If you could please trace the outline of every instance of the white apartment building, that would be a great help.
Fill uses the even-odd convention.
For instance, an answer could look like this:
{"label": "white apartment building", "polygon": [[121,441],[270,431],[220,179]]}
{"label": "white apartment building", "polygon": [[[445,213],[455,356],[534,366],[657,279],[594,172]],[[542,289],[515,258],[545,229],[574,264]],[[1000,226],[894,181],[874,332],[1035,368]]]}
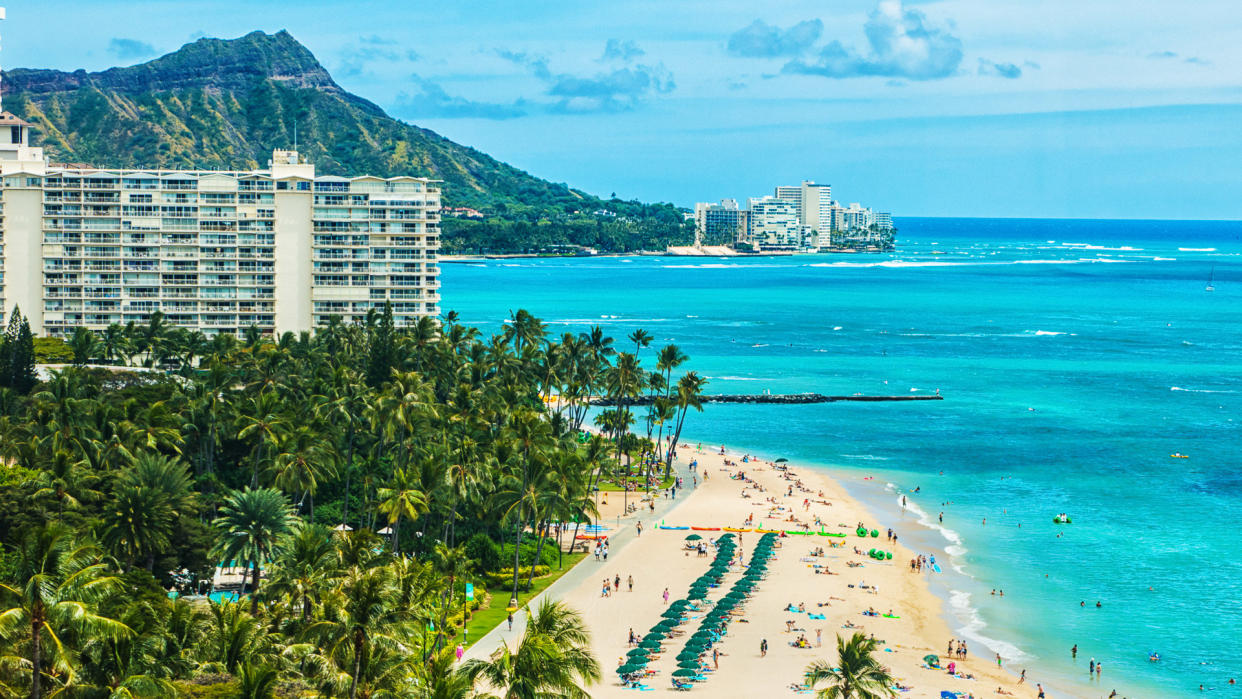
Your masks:
{"label": "white apartment building", "polygon": [[702,247],[705,241],[710,245],[729,244],[739,241],[745,234],[746,212],[740,210],[736,201],[732,199],[723,199],[719,204],[700,202],[695,204],[694,218],[695,224],[695,247]]}
{"label": "white apartment building", "polygon": [[49,163],[39,148],[29,147],[30,123],[0,111],[0,291],[5,319],[18,305],[36,334],[64,337],[80,326],[99,331],[114,323],[144,323],[157,310],[171,323],[211,335],[223,332],[239,334],[254,325],[266,333],[309,330],[336,315],[347,323],[391,302],[396,324],[407,325],[422,316],[438,316],[440,182],[416,177],[317,177],[313,164],[302,162],[296,151],[276,150],[268,169],[243,171],[111,169]]}
{"label": "white apartment building", "polygon": [[755,250],[770,251],[796,250],[804,246],[803,228],[797,216],[795,205],[791,201],[774,197],[765,197],[749,199],[749,216],[747,240]]}

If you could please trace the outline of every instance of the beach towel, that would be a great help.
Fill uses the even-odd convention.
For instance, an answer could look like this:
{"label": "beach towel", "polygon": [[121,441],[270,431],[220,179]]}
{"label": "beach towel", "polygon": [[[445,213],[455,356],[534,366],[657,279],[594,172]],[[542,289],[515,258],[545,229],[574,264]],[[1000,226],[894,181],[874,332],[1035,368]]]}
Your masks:
{"label": "beach towel", "polygon": [[819,620],[826,620],[826,615],[821,614],[809,613],[808,616],[810,619]]}

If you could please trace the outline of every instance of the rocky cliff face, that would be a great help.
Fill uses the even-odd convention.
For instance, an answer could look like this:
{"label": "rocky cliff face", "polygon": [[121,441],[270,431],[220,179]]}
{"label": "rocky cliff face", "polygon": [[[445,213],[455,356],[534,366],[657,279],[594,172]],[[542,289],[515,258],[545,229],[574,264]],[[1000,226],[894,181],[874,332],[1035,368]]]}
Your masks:
{"label": "rocky cliff face", "polygon": [[4,107],[35,124],[38,140],[53,160],[116,167],[254,168],[266,165],[272,149],[291,146],[296,123],[300,150],[325,174],[421,175],[444,180],[446,204],[480,207],[503,204],[507,207],[588,207],[598,203],[595,198],[529,175],[474,149],[453,142],[433,132],[391,118],[375,104],[342,90],[313,55],[287,32],[255,32],[233,40],[200,39],[175,52],[143,64],[98,72],[15,69],[4,74]]}
{"label": "rocky cliff face", "polygon": [[294,87],[341,91],[329,74],[308,50],[285,31],[270,35],[257,31],[234,40],[204,38],[186,45],[176,52],[143,64],[91,73],[81,70],[70,73],[52,70],[18,69],[5,74],[4,91],[37,95],[77,90],[86,87],[132,93],[205,87],[226,90],[246,89],[257,80],[269,79]]}

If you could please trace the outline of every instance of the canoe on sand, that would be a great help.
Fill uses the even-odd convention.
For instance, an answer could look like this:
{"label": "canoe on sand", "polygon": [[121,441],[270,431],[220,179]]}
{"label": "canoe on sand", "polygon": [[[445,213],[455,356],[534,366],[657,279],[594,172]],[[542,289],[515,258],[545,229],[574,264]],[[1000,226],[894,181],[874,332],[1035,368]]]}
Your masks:
{"label": "canoe on sand", "polygon": [[718,527],[702,527],[692,526],[691,529],[698,531],[719,531],[722,529]]}
{"label": "canoe on sand", "polygon": [[724,527],[723,530],[729,532],[734,532],[741,533],[754,531],[749,528],[742,528]]}

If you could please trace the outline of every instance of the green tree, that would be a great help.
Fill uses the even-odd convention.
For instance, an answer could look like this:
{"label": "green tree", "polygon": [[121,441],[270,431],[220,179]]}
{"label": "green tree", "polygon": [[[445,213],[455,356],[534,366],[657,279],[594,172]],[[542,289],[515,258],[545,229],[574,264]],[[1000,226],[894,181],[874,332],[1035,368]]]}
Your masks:
{"label": "green tree", "polygon": [[0,644],[9,647],[22,661],[7,671],[17,674],[28,688],[29,699],[40,699],[49,691],[44,682],[71,684],[76,671],[76,645],[97,638],[118,639],[132,634],[132,630],[120,621],[99,612],[99,604],[110,595],[120,591],[121,583],[112,573],[97,546],[77,542],[69,528],[61,524],[53,524],[26,534],[17,553],[13,579],[0,584]]}
{"label": "green tree", "polygon": [[529,622],[515,651],[502,643],[497,653],[487,660],[473,659],[463,664],[462,671],[475,682],[481,682],[500,692],[501,699],[544,699],[548,697],[563,697],[567,699],[588,699],[591,694],[584,688],[600,680],[601,674],[599,663],[591,654],[589,647],[590,637],[581,616],[561,603],[545,599]]}
{"label": "green tree", "polygon": [[[895,681],[887,669],[873,655],[878,648],[878,642],[857,631],[848,641],[837,634],[837,662],[836,668],[823,661],[815,661],[806,668],[806,684],[816,691],[816,696],[822,699],[879,699],[897,697],[897,692],[894,688]],[[827,685],[822,688],[814,689],[821,684]]]}
{"label": "green tree", "polygon": [[245,590],[247,574],[252,579],[251,600],[251,614],[256,614],[258,608],[261,567],[271,559],[277,543],[281,537],[291,532],[295,525],[296,517],[291,506],[280,492],[272,488],[236,490],[226,498],[213,525],[220,537],[214,553],[220,561],[245,561],[248,565],[242,586]]}

